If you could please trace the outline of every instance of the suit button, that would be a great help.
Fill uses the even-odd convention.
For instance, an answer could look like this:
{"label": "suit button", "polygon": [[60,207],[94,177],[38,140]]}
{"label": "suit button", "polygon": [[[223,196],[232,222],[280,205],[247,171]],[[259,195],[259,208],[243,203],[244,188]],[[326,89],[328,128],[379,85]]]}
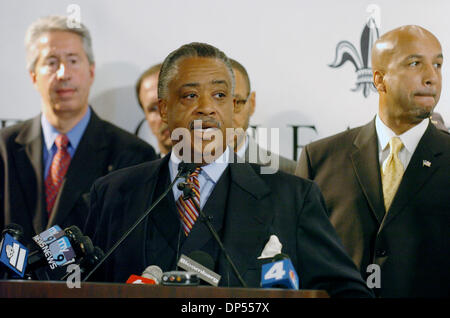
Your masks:
{"label": "suit button", "polygon": [[387,255],[387,251],[383,249],[377,249],[375,253],[377,257],[383,257]]}

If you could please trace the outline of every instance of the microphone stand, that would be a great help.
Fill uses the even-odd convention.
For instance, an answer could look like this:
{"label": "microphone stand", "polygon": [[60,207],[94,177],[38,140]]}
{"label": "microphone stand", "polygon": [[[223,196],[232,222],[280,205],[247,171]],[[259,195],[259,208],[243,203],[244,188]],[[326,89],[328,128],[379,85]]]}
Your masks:
{"label": "microphone stand", "polygon": [[[215,240],[219,245],[221,250],[225,256],[228,262],[231,266],[233,270],[239,281],[243,287],[247,287],[246,283],[241,276],[234,263],[231,259],[224,246],[218,234],[213,227],[210,221],[210,217],[209,219],[200,208],[195,200],[191,200],[195,206],[195,207],[199,213],[201,220],[205,223]],[[186,183],[184,183],[183,194],[183,200],[187,200],[194,197],[193,187],[188,185],[191,183],[188,181],[186,176]]]}
{"label": "microphone stand", "polygon": [[122,236],[114,245],[104,256],[96,265],[85,277],[82,282],[88,281],[87,280],[104,262],[120,245],[131,233],[149,214],[155,207],[167,194],[173,187],[178,179],[183,177],[187,178],[187,176],[195,170],[195,165],[191,164],[187,164],[181,161],[178,168],[178,172],[176,176],[172,182],[162,195],[145,211],[142,215]]}

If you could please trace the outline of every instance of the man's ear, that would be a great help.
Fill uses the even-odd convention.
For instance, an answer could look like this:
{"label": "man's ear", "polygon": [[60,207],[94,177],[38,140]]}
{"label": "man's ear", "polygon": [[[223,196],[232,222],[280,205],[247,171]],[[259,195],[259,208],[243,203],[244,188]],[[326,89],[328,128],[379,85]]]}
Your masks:
{"label": "man's ear", "polygon": [[255,110],[256,102],[256,95],[254,90],[253,92],[251,92],[249,99],[250,106],[250,110],[249,115],[252,116]]}
{"label": "man's ear", "polygon": [[386,89],[384,81],[384,75],[381,71],[377,70],[373,72],[373,79],[374,85],[379,93],[382,92],[386,92]]}
{"label": "man's ear", "polygon": [[91,80],[91,84],[92,84],[95,78],[95,63],[93,63],[89,65],[89,71]]}
{"label": "man's ear", "polygon": [[168,124],[167,117],[167,105],[166,101],[162,99],[158,99],[158,106],[162,122],[165,122],[163,123]]}

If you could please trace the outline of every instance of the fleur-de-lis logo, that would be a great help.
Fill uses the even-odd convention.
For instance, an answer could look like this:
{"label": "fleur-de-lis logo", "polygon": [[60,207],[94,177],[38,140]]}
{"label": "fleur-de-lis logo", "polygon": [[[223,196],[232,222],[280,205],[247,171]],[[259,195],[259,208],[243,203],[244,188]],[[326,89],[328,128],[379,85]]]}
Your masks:
{"label": "fleur-de-lis logo", "polygon": [[367,98],[371,90],[377,92],[373,82],[371,64],[371,54],[372,46],[379,36],[378,28],[374,19],[370,18],[365,25],[361,35],[360,44],[360,54],[353,44],[348,41],[340,41],[337,46],[334,62],[328,66],[334,68],[338,68],[348,61],[350,61],[355,67],[355,71],[357,76],[356,83],[356,87],[351,90],[355,92],[361,90],[362,90],[364,97]]}

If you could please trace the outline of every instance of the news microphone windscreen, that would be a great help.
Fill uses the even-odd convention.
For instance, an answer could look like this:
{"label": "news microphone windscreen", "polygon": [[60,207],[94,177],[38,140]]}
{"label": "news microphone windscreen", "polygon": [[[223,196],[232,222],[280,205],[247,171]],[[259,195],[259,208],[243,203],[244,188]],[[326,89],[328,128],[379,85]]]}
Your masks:
{"label": "news microphone windscreen", "polygon": [[146,278],[153,279],[158,285],[161,281],[161,278],[163,274],[163,273],[162,269],[158,266],[154,265],[149,265],[144,271],[141,276]]}
{"label": "news microphone windscreen", "polygon": [[3,237],[0,243],[0,263],[16,274],[22,278],[24,277],[27,264],[27,258],[29,253],[27,248],[13,237],[13,236],[6,232]]}
{"label": "news microphone windscreen", "polygon": [[153,285],[158,284],[155,280],[140,276],[136,275],[131,275],[126,282],[126,284],[148,284]]}
{"label": "news microphone windscreen", "polygon": [[198,275],[199,278],[212,285],[217,287],[220,280],[221,276],[208,268],[202,264],[182,254],[177,264],[181,268],[188,272],[192,272]]}
{"label": "news microphone windscreen", "polygon": [[2,235],[6,234],[4,233],[9,233],[14,239],[18,241],[22,241],[24,232],[22,226],[18,224],[13,223],[9,223],[11,224],[6,225],[3,231],[2,230]]}
{"label": "news microphone windscreen", "polygon": [[277,261],[270,263],[262,265],[261,278],[261,288],[276,288],[299,289],[299,281],[298,276],[292,263],[290,259],[282,259],[284,260]]}
{"label": "news microphone windscreen", "polygon": [[76,256],[76,254],[71,244],[69,239],[64,231],[57,225],[56,225],[43,232],[33,237],[33,239],[47,259],[49,267],[53,270],[57,267],[61,267],[67,264],[74,263]]}

